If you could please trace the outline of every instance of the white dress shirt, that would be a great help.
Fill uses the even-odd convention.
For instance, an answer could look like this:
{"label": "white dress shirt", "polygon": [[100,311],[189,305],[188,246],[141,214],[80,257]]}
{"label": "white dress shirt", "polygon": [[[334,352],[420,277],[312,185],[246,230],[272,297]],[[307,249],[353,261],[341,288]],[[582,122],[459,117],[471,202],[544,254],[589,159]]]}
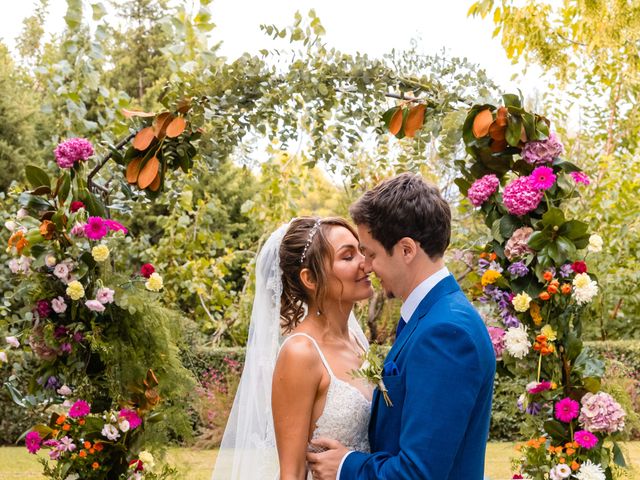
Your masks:
{"label": "white dress shirt", "polygon": [[[438,283],[449,275],[449,271],[445,266],[420,283],[409,295],[401,307],[401,316],[404,321],[408,323],[421,302],[427,295]],[[351,450],[344,455],[338,468],[336,480],[339,480],[342,467],[345,460],[351,452]]]}

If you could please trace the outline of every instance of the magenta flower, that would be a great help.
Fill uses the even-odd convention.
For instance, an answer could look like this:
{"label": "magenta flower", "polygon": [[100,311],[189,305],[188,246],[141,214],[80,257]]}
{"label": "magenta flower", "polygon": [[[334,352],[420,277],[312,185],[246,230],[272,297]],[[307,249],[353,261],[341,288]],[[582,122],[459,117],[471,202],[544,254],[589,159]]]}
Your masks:
{"label": "magenta flower", "polygon": [[580,183],[585,185],[589,185],[590,184],[590,180],[589,178],[585,173],[581,172],[570,172],[570,174],[573,179],[576,183]]}
{"label": "magenta flower", "polygon": [[103,219],[104,223],[109,230],[114,231],[122,231],[126,235],[128,231],[126,227],[125,227],[120,223],[116,221],[108,219]]}
{"label": "magenta flower", "polygon": [[42,318],[47,318],[51,313],[51,308],[49,302],[46,300],[42,299],[37,302],[37,309],[38,315]]}
{"label": "magenta flower", "polygon": [[72,138],[61,143],[57,146],[54,152],[57,164],[62,168],[73,168],[76,163],[80,161],[85,161],[95,153],[92,145],[88,140],[81,138]]}
{"label": "magenta flower", "polygon": [[104,221],[101,217],[89,217],[87,222],[84,228],[84,232],[87,238],[94,240],[99,240],[106,236],[108,232],[108,228]]}
{"label": "magenta flower", "polygon": [[25,440],[25,444],[27,449],[29,453],[34,454],[41,448],[42,440],[43,440],[38,431],[31,431],[26,435]]}
{"label": "magenta flower", "polygon": [[490,174],[482,177],[474,182],[469,189],[467,195],[472,204],[477,207],[481,205],[488,200],[488,198],[496,192],[499,186],[499,181],[496,175]]}
{"label": "magenta flower", "polygon": [[543,193],[532,185],[529,177],[519,177],[505,186],[503,193],[503,201],[505,206],[510,213],[517,216],[521,216],[536,209],[543,197]]}
{"label": "magenta flower", "polygon": [[71,407],[69,411],[69,417],[73,418],[77,418],[85,416],[90,413],[90,405],[86,401],[82,400],[77,400]]}
{"label": "magenta flower", "polygon": [[578,417],[580,409],[580,404],[576,401],[568,397],[561,400],[555,404],[555,418],[563,422],[568,423],[574,419]]}
{"label": "magenta flower", "polygon": [[530,141],[526,143],[522,151],[522,158],[528,163],[533,165],[538,164],[551,163],[553,159],[561,155],[565,149],[554,133],[551,133],[546,140],[538,141]]}
{"label": "magenta flower", "polygon": [[556,180],[556,176],[553,172],[553,168],[543,166],[535,168],[529,177],[533,187],[542,190],[547,190],[551,188],[554,184]]}
{"label": "magenta flower", "polygon": [[581,447],[586,449],[590,449],[596,446],[598,442],[598,438],[592,433],[585,430],[581,430],[574,433],[574,439]]}
{"label": "magenta flower", "polygon": [[138,415],[135,410],[127,409],[121,409],[119,413],[119,417],[126,419],[129,423],[130,429],[134,429],[142,424],[142,420]]}
{"label": "magenta flower", "polygon": [[531,384],[527,385],[527,392],[530,394],[536,394],[549,390],[551,387],[551,382],[547,381],[542,381],[544,382],[531,382]]}

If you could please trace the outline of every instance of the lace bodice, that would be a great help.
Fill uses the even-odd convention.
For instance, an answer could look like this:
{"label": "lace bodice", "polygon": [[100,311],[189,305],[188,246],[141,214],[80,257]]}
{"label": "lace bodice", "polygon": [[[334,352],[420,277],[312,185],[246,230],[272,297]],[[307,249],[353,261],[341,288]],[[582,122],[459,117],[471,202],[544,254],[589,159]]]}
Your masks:
{"label": "lace bodice", "polygon": [[318,344],[311,336],[303,333],[295,333],[284,340],[297,336],[303,336],[309,339],[315,347],[330,377],[330,382],[323,411],[316,423],[316,427],[312,435],[313,439],[321,437],[325,437],[338,440],[350,450],[369,452],[368,431],[368,425],[370,416],[371,404],[359,390],[347,382],[336,377],[331,369]]}

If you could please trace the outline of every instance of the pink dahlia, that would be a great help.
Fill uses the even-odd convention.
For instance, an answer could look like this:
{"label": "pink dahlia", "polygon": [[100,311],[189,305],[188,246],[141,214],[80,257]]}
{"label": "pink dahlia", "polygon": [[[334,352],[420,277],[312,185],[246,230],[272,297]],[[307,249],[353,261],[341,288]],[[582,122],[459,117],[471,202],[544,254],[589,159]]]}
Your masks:
{"label": "pink dahlia", "polygon": [[499,327],[487,326],[489,334],[494,350],[495,355],[497,360],[501,360],[503,352],[505,348],[505,330]]}
{"label": "pink dahlia", "polygon": [[553,172],[553,168],[542,166],[534,169],[529,178],[533,187],[542,190],[547,190],[551,188],[554,184],[556,180],[556,176]]}
{"label": "pink dahlia", "polygon": [[467,195],[472,204],[477,207],[481,205],[488,200],[488,198],[496,192],[499,186],[499,181],[496,175],[490,174],[482,177],[474,182],[469,189]]}
{"label": "pink dahlia", "polygon": [[135,410],[127,409],[121,409],[119,413],[119,417],[126,419],[129,423],[130,429],[134,429],[141,425],[142,421]]}
{"label": "pink dahlia", "polygon": [[29,453],[34,454],[41,448],[42,441],[43,439],[37,431],[31,431],[26,435],[25,440],[25,444],[27,449]]}
{"label": "pink dahlia", "polygon": [[122,231],[126,235],[128,231],[126,227],[125,227],[120,223],[116,221],[108,219],[103,219],[104,223],[109,230],[114,231]]}
{"label": "pink dahlia", "polygon": [[585,430],[581,430],[574,433],[574,439],[581,447],[586,449],[590,449],[596,446],[598,442],[598,438],[592,433]]}
{"label": "pink dahlia", "polygon": [[85,226],[84,227],[84,232],[87,238],[94,240],[99,240],[106,236],[108,232],[108,228],[104,221],[101,217],[89,217]]}
{"label": "pink dahlia", "polygon": [[585,173],[581,172],[570,172],[570,174],[573,179],[576,183],[580,183],[585,185],[589,185],[590,184],[590,180],[589,178]]}
{"label": "pink dahlia", "polygon": [[537,394],[548,390],[551,389],[551,382],[547,381],[542,381],[544,382],[531,382],[531,384],[527,385],[526,389],[529,394]]}
{"label": "pink dahlia", "polygon": [[85,161],[95,153],[92,145],[88,140],[81,138],[72,138],[61,143],[57,146],[54,152],[57,164],[62,168],[72,168],[79,161]]}
{"label": "pink dahlia", "polygon": [[558,139],[555,133],[551,133],[546,140],[538,141],[530,141],[526,143],[522,151],[522,158],[528,163],[534,165],[536,164],[551,163],[553,159],[561,155],[564,150],[562,143]]}
{"label": "pink dahlia", "polygon": [[568,397],[561,400],[555,404],[555,418],[563,422],[568,423],[577,418],[580,410],[580,404],[576,401]]}
{"label": "pink dahlia", "polygon": [[86,401],[82,400],[77,400],[71,407],[69,411],[69,417],[73,418],[77,418],[85,416],[90,413],[90,405]]}
{"label": "pink dahlia", "polygon": [[503,201],[509,213],[517,216],[521,216],[536,209],[543,197],[543,192],[534,187],[529,177],[519,177],[505,186],[503,193]]}

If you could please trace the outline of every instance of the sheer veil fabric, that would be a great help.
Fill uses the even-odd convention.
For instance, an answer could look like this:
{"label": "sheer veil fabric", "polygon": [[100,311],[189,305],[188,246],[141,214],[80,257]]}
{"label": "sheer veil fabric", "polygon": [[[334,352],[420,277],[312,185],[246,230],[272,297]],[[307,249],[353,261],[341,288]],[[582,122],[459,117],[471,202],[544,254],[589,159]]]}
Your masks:
{"label": "sheer veil fabric", "polygon": [[[279,251],[282,240],[289,226],[284,224],[271,234],[258,256],[256,267],[256,290],[251,317],[244,367],[239,385],[221,444],[213,473],[212,480],[263,480],[277,479],[279,475],[278,461],[272,415],[271,398],[272,376],[282,338],[280,327],[280,299],[282,292],[281,270],[279,264]],[[352,312],[349,319],[350,329],[367,349],[368,341]]]}

